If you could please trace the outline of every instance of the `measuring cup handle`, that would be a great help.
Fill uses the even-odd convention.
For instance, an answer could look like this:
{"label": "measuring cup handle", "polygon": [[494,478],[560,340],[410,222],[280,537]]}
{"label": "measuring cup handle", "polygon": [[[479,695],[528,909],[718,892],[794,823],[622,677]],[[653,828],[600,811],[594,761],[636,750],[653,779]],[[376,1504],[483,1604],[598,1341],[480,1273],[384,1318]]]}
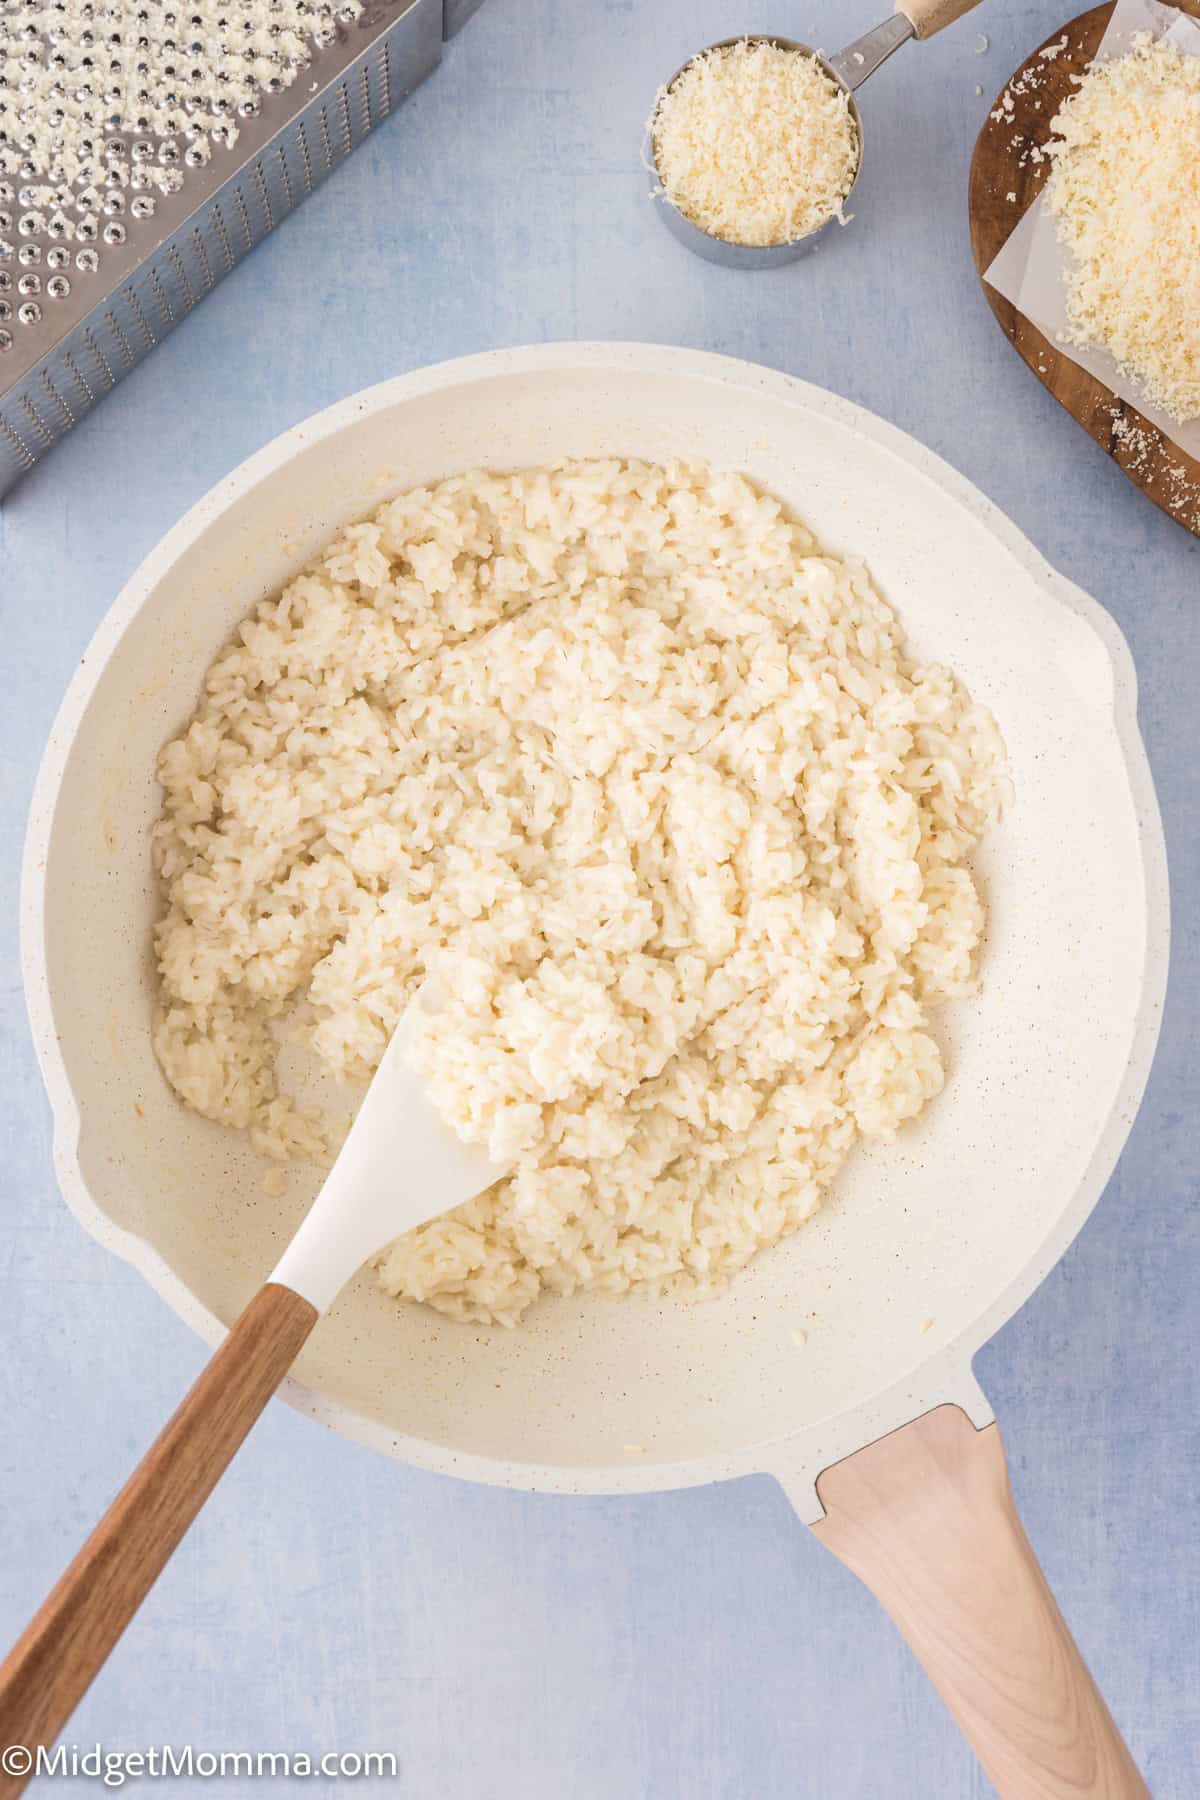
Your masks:
{"label": "measuring cup handle", "polygon": [[897,0],[895,11],[908,19],[918,40],[928,38],[955,21],[979,4],[981,0]]}
{"label": "measuring cup handle", "polygon": [[816,1485],[826,1516],[812,1526],[817,1537],[867,1585],[885,1607],[930,1676],[1004,1800],[1149,1800],[1149,1793],[1067,1627],[1017,1516],[998,1426],[976,1427],[956,1405],[939,1407],[825,1470]]}

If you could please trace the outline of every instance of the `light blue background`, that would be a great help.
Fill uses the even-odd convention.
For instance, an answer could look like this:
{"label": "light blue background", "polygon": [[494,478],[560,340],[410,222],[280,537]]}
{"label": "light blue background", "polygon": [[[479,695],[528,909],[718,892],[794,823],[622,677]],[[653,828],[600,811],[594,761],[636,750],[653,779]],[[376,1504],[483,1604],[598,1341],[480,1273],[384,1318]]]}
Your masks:
{"label": "light blue background", "polygon": [[[875,21],[887,1],[487,0],[433,79],[9,498],[0,516],[5,705],[0,720],[0,1044],[2,1637],[13,1636],[202,1363],[202,1348],[133,1274],[84,1237],[55,1192],[47,1108],[31,1054],[19,982],[15,921],[20,840],[37,756],[62,690],[95,625],[140,557],[211,483],[285,426],[358,387],[432,360],[529,339],[625,337],[701,346],[771,363],[849,396],[914,433],[978,483],[1055,563],[1099,597],[1128,632],[1140,673],[1143,722],[1170,836],[1176,916],[1172,998],[1150,1093],[1117,1174],[1078,1245],[979,1362],[1004,1427],[1025,1520],[1065,1610],[1159,1797],[1200,1793],[1200,1632],[1195,1377],[1198,1238],[1194,1016],[1198,997],[1200,545],[1148,503],[1039,387],[997,331],[972,271],[964,209],[968,155],[990,99],[1022,56],[1061,22],[1060,0],[997,0],[933,44],[905,49],[863,94],[870,150],[851,229],[784,273],[733,275],[688,258],[654,219],[637,155],[654,87],[699,45],[741,29],[779,29],[830,49]],[[798,1525],[768,1479],[653,1498],[569,1500],[483,1490],[388,1463],[273,1407],[82,1707],[69,1735],[78,1744],[397,1750],[411,1800],[955,1800],[989,1792],[936,1699],[871,1599]]]}

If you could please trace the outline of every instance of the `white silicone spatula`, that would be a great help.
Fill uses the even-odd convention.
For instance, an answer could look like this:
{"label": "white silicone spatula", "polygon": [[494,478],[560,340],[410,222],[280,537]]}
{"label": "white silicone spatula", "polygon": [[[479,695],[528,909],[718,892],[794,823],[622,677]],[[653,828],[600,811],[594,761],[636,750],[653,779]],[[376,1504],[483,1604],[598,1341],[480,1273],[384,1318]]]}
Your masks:
{"label": "white silicone spatula", "polygon": [[464,1203],[494,1183],[507,1171],[489,1160],[482,1149],[464,1143],[441,1117],[405,1060],[417,1013],[428,1001],[429,983],[415,997],[398,1024],[331,1172],[268,1281],[305,1298],[320,1316],[363,1262],[404,1233]]}
{"label": "white silicone spatula", "polygon": [[[467,1201],[506,1172],[460,1141],[436,1111],[404,1059],[419,993],[398,1026],[333,1168],[287,1250],[27,1628],[0,1669],[0,1744],[36,1748],[53,1742],[291,1365],[320,1316],[363,1262],[406,1231]],[[0,1772],[0,1797],[21,1792],[30,1775]]]}

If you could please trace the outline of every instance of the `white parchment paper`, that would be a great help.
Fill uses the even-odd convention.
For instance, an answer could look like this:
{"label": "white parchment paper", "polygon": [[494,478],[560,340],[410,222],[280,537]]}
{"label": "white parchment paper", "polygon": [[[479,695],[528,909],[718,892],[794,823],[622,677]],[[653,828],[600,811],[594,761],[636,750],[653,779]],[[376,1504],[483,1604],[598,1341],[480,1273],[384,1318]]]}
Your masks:
{"label": "white parchment paper", "polygon": [[[1066,299],[1067,252],[1058,239],[1057,228],[1043,193],[1022,217],[985,274],[985,280],[1013,304],[1059,350],[1135,407],[1181,449],[1200,460],[1200,418],[1181,424],[1155,404],[1135,380],[1120,369],[1113,357],[1099,345],[1083,346],[1065,341],[1069,323]],[[1200,21],[1156,0],[1118,0],[1095,60],[1111,60],[1127,53],[1139,32],[1170,43],[1184,53],[1200,56]]]}

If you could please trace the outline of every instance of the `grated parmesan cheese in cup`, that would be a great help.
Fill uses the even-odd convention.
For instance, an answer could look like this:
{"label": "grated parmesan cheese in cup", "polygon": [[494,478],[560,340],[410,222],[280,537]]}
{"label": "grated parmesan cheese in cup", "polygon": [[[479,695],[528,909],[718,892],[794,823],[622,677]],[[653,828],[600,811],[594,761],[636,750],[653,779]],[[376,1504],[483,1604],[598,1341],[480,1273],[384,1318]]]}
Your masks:
{"label": "grated parmesan cheese in cup", "polygon": [[650,126],[655,168],[667,199],[697,227],[728,242],[750,246],[779,245],[807,236],[841,212],[859,165],[858,135],[846,93],[811,55],[767,43],[742,41],[698,55],[659,96]]}
{"label": "grated parmesan cheese in cup", "polygon": [[1071,342],[1102,344],[1171,416],[1181,421],[1200,417],[1200,59],[1140,33],[1127,56],[1093,65],[1053,122],[1053,168],[1046,192],[1070,259],[1066,290]]}

